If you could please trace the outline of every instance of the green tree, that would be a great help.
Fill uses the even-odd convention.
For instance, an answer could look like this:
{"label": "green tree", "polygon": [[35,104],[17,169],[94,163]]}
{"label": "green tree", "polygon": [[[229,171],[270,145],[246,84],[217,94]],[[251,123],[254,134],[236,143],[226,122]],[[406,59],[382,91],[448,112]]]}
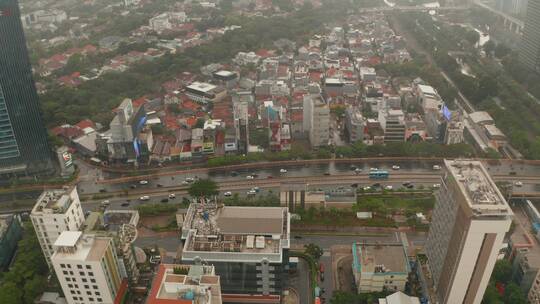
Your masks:
{"label": "green tree", "polygon": [[37,275],[32,278],[31,279],[26,281],[24,285],[24,302],[28,304],[33,304],[36,298],[43,292],[46,285],[46,280],[45,276]]}
{"label": "green tree", "polygon": [[217,183],[209,179],[200,179],[191,184],[191,185],[188,190],[188,194],[193,197],[198,199],[203,198],[208,198],[216,195],[219,193]]}
{"label": "green tree", "polygon": [[18,285],[13,282],[6,282],[0,286],[0,303],[8,303],[17,304],[22,303],[23,292],[19,287]]}
{"label": "green tree", "polygon": [[323,255],[323,251],[321,247],[315,244],[311,243],[304,245],[304,249],[305,253],[309,255],[315,259],[315,260],[319,260],[322,255]]}
{"label": "green tree", "polygon": [[503,302],[498,292],[493,283],[490,283],[487,287],[482,300],[482,304],[503,304]]}
{"label": "green tree", "polygon": [[512,282],[512,283],[508,284],[505,289],[504,299],[504,303],[521,304],[526,304],[527,300],[523,292],[520,287],[516,284]]}
{"label": "green tree", "polygon": [[492,56],[496,48],[496,44],[492,40],[488,40],[483,46],[483,48],[485,52],[488,56]]}
{"label": "green tree", "polygon": [[497,58],[502,58],[511,53],[511,49],[504,44],[502,43],[498,43],[494,50],[494,53]]}
{"label": "green tree", "polygon": [[498,260],[495,265],[491,278],[494,282],[497,282],[505,284],[509,282],[511,278],[512,270],[512,266],[509,260],[504,259],[502,260]]}

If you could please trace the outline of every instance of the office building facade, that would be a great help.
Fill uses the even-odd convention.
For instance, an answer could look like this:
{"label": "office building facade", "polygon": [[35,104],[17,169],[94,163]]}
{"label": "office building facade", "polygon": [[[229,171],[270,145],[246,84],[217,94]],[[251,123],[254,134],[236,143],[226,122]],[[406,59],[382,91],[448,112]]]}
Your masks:
{"label": "office building facade", "polygon": [[433,212],[432,221],[425,250],[428,258],[428,266],[433,280],[433,284],[439,303],[444,304],[460,303],[469,304],[480,304],[496,261],[506,232],[510,229],[513,214],[510,208],[482,163],[478,161],[460,160],[450,161],[446,160],[441,189],[436,193],[437,202]]}
{"label": "office building facade", "polygon": [[519,57],[522,64],[540,74],[540,0],[529,0],[527,4],[527,9],[525,21],[525,25],[522,38],[521,39],[521,45]]}
{"label": "office building facade", "polygon": [[46,190],[41,194],[31,212],[30,216],[39,242],[47,262],[51,266],[51,257],[54,252],[54,244],[59,235],[65,231],[76,231],[80,229],[85,219],[76,187],[64,189]]}
{"label": "office building facade", "polygon": [[25,174],[41,174],[52,173],[54,169],[51,152],[47,139],[47,133],[42,116],[37,93],[34,82],[19,10],[18,2],[14,0],[1,0],[0,5],[0,149],[0,175]]}
{"label": "office building facade", "polygon": [[290,216],[287,208],[273,207],[231,207],[208,203],[206,204],[191,204],[184,219],[182,230],[182,239],[184,243],[182,254],[182,262],[187,264],[204,265],[214,265],[215,273],[220,276],[222,293],[222,298],[226,302],[261,303],[281,303],[281,296],[286,286],[288,275],[290,236]]}

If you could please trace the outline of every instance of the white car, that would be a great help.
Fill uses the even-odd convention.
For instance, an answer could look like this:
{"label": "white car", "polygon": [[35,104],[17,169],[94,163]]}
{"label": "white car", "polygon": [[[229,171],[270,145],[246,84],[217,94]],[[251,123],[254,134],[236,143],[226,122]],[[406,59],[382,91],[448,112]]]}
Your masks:
{"label": "white car", "polygon": [[225,191],[223,195],[226,197],[228,197],[232,196],[232,192],[228,191],[226,193]]}
{"label": "white car", "polygon": [[357,167],[354,171],[357,173],[363,172],[362,171],[362,169],[358,168]]}
{"label": "white car", "polygon": [[172,194],[169,194],[168,198],[169,196],[169,199],[173,199],[177,197],[176,196],[174,193],[170,193]]}
{"label": "white car", "polygon": [[386,190],[392,190],[393,188],[393,186],[389,185],[388,185],[383,188]]}
{"label": "white car", "polygon": [[513,184],[518,187],[522,187],[523,186],[523,182],[519,181],[517,181]]}
{"label": "white car", "polygon": [[438,165],[433,165],[433,170],[439,170],[442,168]]}
{"label": "white car", "polygon": [[257,192],[254,190],[252,189],[246,192],[248,193],[245,193],[249,196],[256,195]]}
{"label": "white car", "polygon": [[432,187],[434,189],[439,189],[441,186],[441,184],[440,184],[436,183],[438,184],[433,184]]}
{"label": "white car", "polygon": [[392,168],[394,170],[399,170],[400,168],[401,167],[397,165],[393,165]]}
{"label": "white car", "polygon": [[139,181],[139,184],[142,185],[147,185],[148,183],[148,181],[144,180]]}
{"label": "white car", "polygon": [[111,203],[110,202],[109,200],[105,200],[101,202],[101,205],[103,206],[107,206]]}
{"label": "white car", "polygon": [[146,201],[150,199],[150,197],[148,196],[141,196],[140,199],[142,201]]}
{"label": "white car", "polygon": [[287,170],[285,169],[280,169],[280,173],[287,173]]}
{"label": "white car", "polygon": [[372,188],[369,186],[367,186],[362,188],[364,189],[362,190],[366,191],[370,191]]}
{"label": "white car", "polygon": [[250,175],[246,176],[246,179],[251,180],[255,179],[254,178],[254,176]]}
{"label": "white car", "polygon": [[370,171],[377,171],[380,169],[376,168],[370,168]]}
{"label": "white car", "polygon": [[190,183],[194,182],[194,178],[190,177],[188,177],[184,180],[188,183]]}

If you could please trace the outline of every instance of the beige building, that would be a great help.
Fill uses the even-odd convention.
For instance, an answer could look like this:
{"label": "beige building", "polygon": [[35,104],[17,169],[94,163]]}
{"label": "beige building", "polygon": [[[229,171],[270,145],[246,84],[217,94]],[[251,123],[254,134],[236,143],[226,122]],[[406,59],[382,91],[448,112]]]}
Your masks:
{"label": "beige building", "polygon": [[303,107],[304,131],[309,133],[309,139],[312,147],[327,146],[330,138],[329,130],[330,126],[330,110],[328,104],[321,95],[305,95],[303,103]]}
{"label": "beige building", "polygon": [[69,304],[95,304],[100,303],[107,304],[111,304],[115,303],[115,299],[120,299],[126,290],[125,286],[121,288],[123,281],[119,271],[117,257],[112,238],[108,237],[100,237],[90,234],[84,234],[79,231],[64,231],[57,239],[54,245],[56,250],[51,259],[56,274],[68,303]]}
{"label": "beige building", "polygon": [[220,277],[215,274],[213,266],[160,264],[146,303],[149,304],[183,304],[187,303],[208,304],[222,304]]}
{"label": "beige building", "polygon": [[54,252],[53,245],[60,234],[64,231],[78,231],[85,219],[77,191],[76,187],[62,189],[46,190],[41,194],[31,212],[30,216],[41,247],[49,267],[51,266],[51,257]]}
{"label": "beige building", "polygon": [[393,291],[404,291],[410,269],[409,262],[403,245],[369,245],[358,243],[354,243],[352,247],[353,257],[353,273],[357,289],[359,293],[380,292],[384,290]]}
{"label": "beige building", "polygon": [[510,208],[482,163],[478,161],[460,160],[450,161],[445,159],[445,170],[440,189],[436,195],[437,201],[432,217],[432,222],[425,249],[428,259],[428,267],[430,271],[437,299],[431,299],[443,304],[463,303],[468,304],[480,304],[482,299],[501,247],[505,234],[509,230],[513,214]]}

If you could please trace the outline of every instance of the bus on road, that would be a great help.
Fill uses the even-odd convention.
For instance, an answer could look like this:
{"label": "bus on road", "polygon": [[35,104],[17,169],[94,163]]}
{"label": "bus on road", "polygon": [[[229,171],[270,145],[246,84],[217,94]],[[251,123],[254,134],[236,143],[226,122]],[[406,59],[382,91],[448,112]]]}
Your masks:
{"label": "bus on road", "polygon": [[389,176],[389,172],[384,170],[375,170],[369,172],[369,178],[372,179],[387,179]]}

